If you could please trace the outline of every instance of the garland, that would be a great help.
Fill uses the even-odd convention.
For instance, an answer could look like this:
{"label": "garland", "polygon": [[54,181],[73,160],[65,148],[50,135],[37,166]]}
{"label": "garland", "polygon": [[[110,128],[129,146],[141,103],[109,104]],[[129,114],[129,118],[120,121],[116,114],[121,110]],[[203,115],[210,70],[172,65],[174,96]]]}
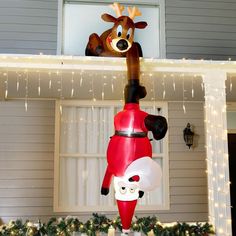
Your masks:
{"label": "garland", "polygon": [[[108,233],[109,228],[113,228],[121,232],[122,228],[120,218],[118,217],[112,220],[108,219],[105,215],[101,215],[94,213],[92,218],[83,224],[78,218],[69,216],[65,218],[51,218],[47,223],[43,224],[39,221],[36,225],[27,220],[23,224],[22,220],[11,221],[7,224],[0,226],[0,236],[56,236],[54,235],[63,236],[71,236],[75,232],[84,233],[90,236],[96,236],[98,232],[104,233]],[[151,230],[154,235],[169,236],[206,236],[214,233],[212,225],[205,223],[188,224],[186,223],[174,223],[168,226],[160,223],[155,216],[151,217],[150,216],[146,217],[137,218],[132,222],[131,229],[132,231],[141,232],[147,235]]]}

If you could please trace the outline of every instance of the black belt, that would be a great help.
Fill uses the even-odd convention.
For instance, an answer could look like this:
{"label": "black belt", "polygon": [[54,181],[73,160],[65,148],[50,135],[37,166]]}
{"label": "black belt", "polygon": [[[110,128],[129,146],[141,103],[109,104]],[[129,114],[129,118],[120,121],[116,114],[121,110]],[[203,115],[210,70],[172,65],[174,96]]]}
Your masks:
{"label": "black belt", "polygon": [[143,137],[147,137],[147,133],[145,132],[136,132],[122,131],[117,131],[116,129],[115,134],[115,135],[119,136],[130,137],[138,137],[142,138]]}

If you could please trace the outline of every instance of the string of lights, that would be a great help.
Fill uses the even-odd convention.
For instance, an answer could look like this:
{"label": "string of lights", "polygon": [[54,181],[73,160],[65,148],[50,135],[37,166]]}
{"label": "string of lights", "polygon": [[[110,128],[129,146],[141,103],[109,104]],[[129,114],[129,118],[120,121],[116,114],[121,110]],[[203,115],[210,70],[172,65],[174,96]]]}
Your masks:
{"label": "string of lights", "polygon": [[[121,222],[119,217],[115,217],[114,219],[108,219],[105,215],[101,215],[94,213],[92,218],[91,218],[84,223],[76,217],[56,218],[51,218],[47,223],[43,223],[39,220],[36,224],[29,221],[28,220],[24,222],[20,220],[11,221],[7,224],[0,226],[0,236],[10,235],[13,236],[39,236],[37,235],[45,236],[43,235],[52,236],[69,236],[73,235],[94,236],[100,235],[101,233],[105,233],[109,236],[115,236],[115,232],[121,232],[122,228]],[[158,220],[156,216],[148,216],[146,217],[137,217],[132,221],[131,228],[135,235],[141,235],[141,233],[149,236],[160,235],[210,235],[214,234],[213,226],[207,223],[185,223],[175,222],[167,224],[163,224]]]}

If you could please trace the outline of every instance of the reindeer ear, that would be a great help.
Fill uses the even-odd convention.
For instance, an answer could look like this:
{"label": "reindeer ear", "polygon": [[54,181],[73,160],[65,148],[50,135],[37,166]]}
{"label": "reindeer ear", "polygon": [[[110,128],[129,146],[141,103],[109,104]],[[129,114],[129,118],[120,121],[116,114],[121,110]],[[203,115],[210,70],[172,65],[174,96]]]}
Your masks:
{"label": "reindeer ear", "polygon": [[103,14],[101,17],[104,21],[109,22],[114,22],[114,23],[118,20],[116,18],[108,14]]}
{"label": "reindeer ear", "polygon": [[135,26],[135,28],[143,29],[147,26],[147,22],[141,21],[143,22],[138,22],[134,24]]}

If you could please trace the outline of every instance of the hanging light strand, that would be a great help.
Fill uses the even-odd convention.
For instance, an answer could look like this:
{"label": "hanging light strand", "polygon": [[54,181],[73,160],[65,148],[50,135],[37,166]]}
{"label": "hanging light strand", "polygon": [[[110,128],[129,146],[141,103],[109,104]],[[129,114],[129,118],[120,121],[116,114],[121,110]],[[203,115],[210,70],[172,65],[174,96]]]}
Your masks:
{"label": "hanging light strand", "polygon": [[149,80],[151,83],[152,89],[151,87],[152,98],[151,96],[151,101],[153,101],[153,111],[155,114],[156,107],[156,103],[155,99],[156,101],[155,97],[156,99],[155,85],[155,81],[152,73],[149,73],[148,76],[149,76]]}
{"label": "hanging light strand", "polygon": [[202,77],[201,87],[202,91],[204,91],[204,87],[203,76]]}
{"label": "hanging light strand", "polygon": [[80,87],[82,87],[83,81],[83,70],[81,70],[80,73],[80,82],[79,83]]}
{"label": "hanging light strand", "polygon": [[164,101],[166,94],[165,83],[166,75],[165,73],[164,76],[162,77],[162,81],[163,91],[162,98]]}
{"label": "hanging light strand", "polygon": [[185,81],[184,74],[181,74],[182,79],[183,93],[183,102],[182,106],[184,114],[186,114],[185,98]]}
{"label": "hanging light strand", "polygon": [[25,80],[25,101],[24,104],[26,113],[28,110],[28,82],[29,84],[28,75],[28,71],[25,71],[26,75]]}
{"label": "hanging light strand", "polygon": [[19,90],[20,86],[20,82],[21,74],[18,72],[16,72],[17,76],[16,87],[17,93]]}
{"label": "hanging light strand", "polygon": [[111,90],[113,94],[114,92],[114,80],[118,79],[117,78],[114,74],[112,77],[111,86]]}
{"label": "hanging light strand", "polygon": [[176,86],[174,74],[171,74],[172,82],[172,84],[174,92],[176,91]]}
{"label": "hanging light strand", "polygon": [[71,74],[71,95],[70,93],[71,98],[74,97],[74,71],[72,71]]}
{"label": "hanging light strand", "polygon": [[[60,94],[59,97],[60,95],[60,100],[63,100],[63,80],[62,69],[59,73],[59,71],[57,71],[57,75],[60,76],[60,80],[58,81],[60,85],[60,88],[58,90]],[[60,103],[60,113],[62,116],[63,108],[62,110],[62,106]],[[62,64],[63,66],[63,63]]]}
{"label": "hanging light strand", "polygon": [[195,93],[194,88],[194,78],[196,78],[196,75],[193,75],[195,76],[191,78],[191,95],[193,99],[195,94],[193,93]]}
{"label": "hanging light strand", "polygon": [[230,84],[230,94],[232,92],[233,86],[232,82],[232,78],[231,74],[229,78]]}
{"label": "hanging light strand", "polygon": [[39,71],[37,71],[38,75],[38,96],[42,95],[41,94],[41,76]]}
{"label": "hanging light strand", "polygon": [[92,76],[91,85],[92,99],[95,103],[96,99],[94,89],[94,76]]}
{"label": "hanging light strand", "polygon": [[102,100],[104,100],[105,92],[105,88],[106,82],[104,82],[107,77],[105,74],[103,77],[102,75]]}
{"label": "hanging light strand", "polygon": [[48,82],[48,88],[51,89],[52,87],[51,73],[52,72],[48,72],[49,81]]}
{"label": "hanging light strand", "polygon": [[60,99],[63,99],[63,80],[62,71],[59,72],[60,78],[60,83],[59,81],[60,86],[59,90],[60,94]]}
{"label": "hanging light strand", "polygon": [[6,76],[5,81],[5,99],[9,98],[8,97],[8,84],[9,80],[8,75],[8,69],[7,72],[6,72],[3,74],[5,78]]}

